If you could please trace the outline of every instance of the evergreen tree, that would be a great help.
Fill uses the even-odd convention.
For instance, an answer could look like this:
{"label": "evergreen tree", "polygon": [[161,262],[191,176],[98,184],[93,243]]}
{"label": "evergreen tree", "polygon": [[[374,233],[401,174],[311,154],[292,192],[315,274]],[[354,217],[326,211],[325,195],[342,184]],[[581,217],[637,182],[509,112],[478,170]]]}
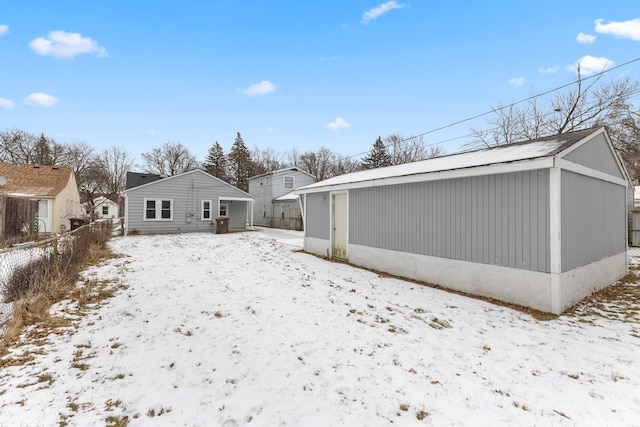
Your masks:
{"label": "evergreen tree", "polygon": [[372,169],[392,165],[392,160],[391,156],[387,150],[381,138],[379,136],[374,144],[372,149],[368,155],[364,159],[362,163],[363,169]]}
{"label": "evergreen tree", "polygon": [[203,169],[208,173],[212,175],[221,179],[225,178],[227,174],[227,159],[223,149],[221,145],[216,141],[214,145],[209,148],[207,156],[203,165]]}
{"label": "evergreen tree", "polygon": [[248,191],[248,178],[252,175],[253,167],[250,152],[244,143],[240,133],[238,131],[237,136],[228,156],[231,183],[243,191]]}
{"label": "evergreen tree", "polygon": [[44,136],[44,134],[41,134],[36,143],[35,148],[35,155],[33,161],[35,164],[46,165],[52,165],[52,159],[50,143],[49,139]]}

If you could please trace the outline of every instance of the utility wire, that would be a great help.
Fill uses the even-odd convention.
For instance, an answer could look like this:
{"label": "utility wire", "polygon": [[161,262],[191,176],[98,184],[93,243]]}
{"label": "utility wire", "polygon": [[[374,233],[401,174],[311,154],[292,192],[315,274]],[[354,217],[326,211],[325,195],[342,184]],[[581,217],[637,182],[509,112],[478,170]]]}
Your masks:
{"label": "utility wire", "polygon": [[[638,57],[616,66],[602,71],[593,75],[583,78],[578,81],[574,81],[543,92],[511,103],[458,121],[436,128],[430,130],[398,141],[396,142],[403,142],[413,138],[417,138],[467,122],[471,121],[476,119],[514,106],[549,94],[554,92],[577,84],[581,81],[582,82],[593,79],[598,78],[607,73],[626,66],[635,62],[640,61],[640,57]],[[469,137],[474,135],[471,134],[462,136],[425,145],[425,147],[433,146],[452,141]],[[368,154],[370,150],[345,157],[347,159],[358,157]],[[386,148],[393,144],[386,144],[385,147]]]}

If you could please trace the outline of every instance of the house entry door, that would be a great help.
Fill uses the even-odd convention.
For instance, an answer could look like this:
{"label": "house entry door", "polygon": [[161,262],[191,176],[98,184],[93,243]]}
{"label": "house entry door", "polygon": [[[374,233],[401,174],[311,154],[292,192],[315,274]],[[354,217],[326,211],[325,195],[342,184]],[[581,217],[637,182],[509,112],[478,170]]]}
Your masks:
{"label": "house entry door", "polygon": [[333,227],[332,234],[332,257],[343,259],[347,259],[347,197],[346,193],[332,194],[332,223]]}

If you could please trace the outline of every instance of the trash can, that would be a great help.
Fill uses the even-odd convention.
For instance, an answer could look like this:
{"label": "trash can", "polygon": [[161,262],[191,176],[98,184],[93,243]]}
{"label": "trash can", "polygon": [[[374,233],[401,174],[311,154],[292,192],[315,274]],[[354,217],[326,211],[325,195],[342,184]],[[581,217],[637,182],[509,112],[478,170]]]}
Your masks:
{"label": "trash can", "polygon": [[228,224],[229,218],[227,217],[219,217],[217,218],[216,219],[216,233],[219,234],[224,234],[228,232]]}
{"label": "trash can", "polygon": [[83,226],[85,223],[84,219],[80,218],[70,218],[70,225],[71,231],[75,230]]}

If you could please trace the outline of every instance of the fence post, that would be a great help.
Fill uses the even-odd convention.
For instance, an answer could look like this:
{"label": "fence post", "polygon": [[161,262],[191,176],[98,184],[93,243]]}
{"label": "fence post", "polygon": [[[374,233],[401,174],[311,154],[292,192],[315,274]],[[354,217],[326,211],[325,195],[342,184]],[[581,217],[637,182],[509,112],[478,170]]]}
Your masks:
{"label": "fence post", "polygon": [[53,264],[57,269],[58,265],[58,240],[57,236],[56,236],[53,241]]}

